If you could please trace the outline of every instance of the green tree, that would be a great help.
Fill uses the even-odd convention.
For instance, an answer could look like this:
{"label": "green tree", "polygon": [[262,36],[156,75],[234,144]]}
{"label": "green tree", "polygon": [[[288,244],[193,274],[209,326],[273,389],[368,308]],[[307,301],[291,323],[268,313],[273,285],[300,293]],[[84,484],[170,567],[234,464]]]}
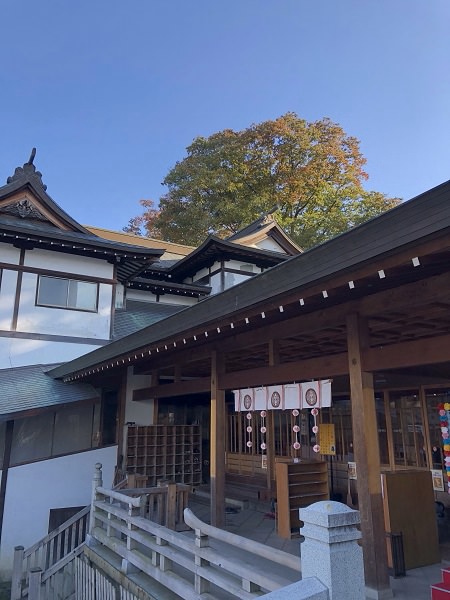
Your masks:
{"label": "green tree", "polygon": [[305,249],[326,240],[398,204],[399,199],[389,198],[378,192],[367,192],[362,185],[368,176],[363,168],[366,161],[360,152],[358,140],[346,134],[341,127],[327,118],[310,123],[290,112],[276,119],[253,125],[242,131],[225,130],[214,134],[207,138],[197,137],[187,149],[187,156],[170,170],[163,182],[169,191],[159,201],[159,212],[153,209],[140,221],[147,233],[174,242],[196,245],[202,242],[209,233],[224,237],[231,235],[260,216],[276,207],[275,217],[290,237]]}

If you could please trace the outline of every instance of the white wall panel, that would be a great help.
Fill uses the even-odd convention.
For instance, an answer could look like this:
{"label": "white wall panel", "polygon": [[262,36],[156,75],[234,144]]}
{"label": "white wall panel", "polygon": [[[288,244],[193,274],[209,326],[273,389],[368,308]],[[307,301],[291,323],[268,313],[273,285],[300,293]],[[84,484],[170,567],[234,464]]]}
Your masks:
{"label": "white wall panel", "polygon": [[285,252],[279,244],[271,238],[266,238],[256,243],[255,246],[260,249],[278,252],[279,253],[285,254]]}
{"label": "white wall panel", "polygon": [[95,259],[62,253],[37,249],[26,252],[24,265],[37,268],[55,271],[56,272],[71,273],[82,276],[87,275],[102,278],[112,278],[113,274],[113,265],[101,259]]}
{"label": "white wall panel", "polygon": [[72,336],[76,336],[88,338],[109,339],[110,335],[110,319],[112,295],[112,286],[107,284],[100,284],[99,289],[98,312],[92,312],[35,306],[37,284],[38,278],[36,274],[24,273],[22,282],[17,329],[21,332]]}
{"label": "white wall panel", "polygon": [[117,454],[117,446],[111,447],[85,452],[11,468],[8,472],[8,477],[0,556],[0,577],[6,578],[11,570],[14,546],[21,545],[27,548],[48,534],[49,509],[89,505],[91,498],[92,481],[96,461],[103,465],[103,484],[110,488],[112,484]]}
{"label": "white wall panel", "polygon": [[98,345],[90,344],[80,344],[16,338],[6,338],[0,337],[0,369],[30,365],[37,364],[48,364],[64,362],[71,360],[98,348]]}
{"label": "white wall panel", "polygon": [[16,271],[3,270],[1,279],[0,292],[0,330],[4,330],[8,331],[11,329],[17,283],[18,272]]}
{"label": "white wall panel", "polygon": [[20,249],[16,248],[9,244],[5,243],[6,244],[0,244],[0,262],[7,263],[15,265],[19,265],[20,253]]}

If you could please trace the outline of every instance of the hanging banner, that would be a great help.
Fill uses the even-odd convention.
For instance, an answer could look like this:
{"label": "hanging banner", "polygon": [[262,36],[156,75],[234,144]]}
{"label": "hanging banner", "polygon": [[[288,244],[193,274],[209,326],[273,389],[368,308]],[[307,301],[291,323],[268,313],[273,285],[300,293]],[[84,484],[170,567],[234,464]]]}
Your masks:
{"label": "hanging banner", "polygon": [[301,384],[302,408],[321,408],[321,389],[319,381],[312,381],[310,382],[306,382]]}
{"label": "hanging banner", "polygon": [[284,409],[301,409],[301,388],[300,384],[286,384],[282,387],[284,387]]}
{"label": "hanging banner", "polygon": [[321,380],[319,381],[303,382],[301,385],[301,390],[302,408],[316,408],[331,407],[331,380]]}
{"label": "hanging banner", "polygon": [[267,388],[263,387],[259,387],[254,389],[255,394],[254,398],[254,402],[255,410],[266,410],[267,408]]}
{"label": "hanging banner", "polygon": [[331,387],[332,380],[320,380],[320,389],[321,407],[331,407],[331,402],[332,398]]}
{"label": "hanging banner", "polygon": [[288,409],[292,410],[305,408],[309,409],[316,408],[330,407],[332,397],[331,386],[332,380],[320,380],[318,381],[304,382],[299,384],[295,383],[269,386],[262,386],[255,388],[247,388],[233,391],[235,400],[235,408],[236,412],[262,410],[281,410]]}
{"label": "hanging banner", "polygon": [[244,411],[251,411],[255,410],[254,405],[254,392],[255,392],[253,388],[244,389],[238,390],[234,392],[235,402],[235,409],[237,412]]}
{"label": "hanging banner", "polygon": [[284,409],[284,390],[282,385],[275,386],[268,386],[267,390],[268,390],[267,396],[268,400],[268,404],[267,405],[268,409]]}

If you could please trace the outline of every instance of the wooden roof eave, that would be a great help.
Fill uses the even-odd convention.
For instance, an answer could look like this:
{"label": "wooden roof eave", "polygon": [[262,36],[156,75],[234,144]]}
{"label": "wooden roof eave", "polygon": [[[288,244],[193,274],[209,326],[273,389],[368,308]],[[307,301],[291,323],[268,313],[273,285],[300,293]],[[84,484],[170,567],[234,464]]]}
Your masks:
{"label": "wooden roof eave", "polygon": [[300,298],[315,289],[319,290],[323,284],[341,281],[367,269],[372,265],[375,273],[389,262],[415,258],[417,249],[436,244],[441,247],[450,247],[450,204],[447,200],[450,193],[450,181],[331,240],[225,291],[145,329],[90,353],[52,371],[51,375],[55,377],[65,377],[148,346],[159,341],[179,338],[186,332],[210,327],[227,319],[232,320],[247,313],[256,312],[263,307],[275,307],[284,299]]}

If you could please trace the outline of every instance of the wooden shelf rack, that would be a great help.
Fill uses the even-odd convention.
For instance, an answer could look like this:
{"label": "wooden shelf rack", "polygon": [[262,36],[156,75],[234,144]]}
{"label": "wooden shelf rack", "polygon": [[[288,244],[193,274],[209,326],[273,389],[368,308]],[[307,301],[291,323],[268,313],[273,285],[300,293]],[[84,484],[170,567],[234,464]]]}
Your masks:
{"label": "wooden shelf rack", "polygon": [[303,461],[295,463],[290,459],[276,459],[277,516],[277,534],[286,539],[300,536],[299,528],[303,525],[299,518],[299,509],[319,501],[329,499],[328,474],[327,463],[322,461]]}
{"label": "wooden shelf rack", "polygon": [[151,425],[149,426],[128,426],[127,439],[126,472],[131,473],[138,473],[147,477],[147,486],[156,486],[160,480],[169,480],[176,483],[182,483],[194,486],[202,484],[202,460],[201,453],[202,445],[200,425]]}

